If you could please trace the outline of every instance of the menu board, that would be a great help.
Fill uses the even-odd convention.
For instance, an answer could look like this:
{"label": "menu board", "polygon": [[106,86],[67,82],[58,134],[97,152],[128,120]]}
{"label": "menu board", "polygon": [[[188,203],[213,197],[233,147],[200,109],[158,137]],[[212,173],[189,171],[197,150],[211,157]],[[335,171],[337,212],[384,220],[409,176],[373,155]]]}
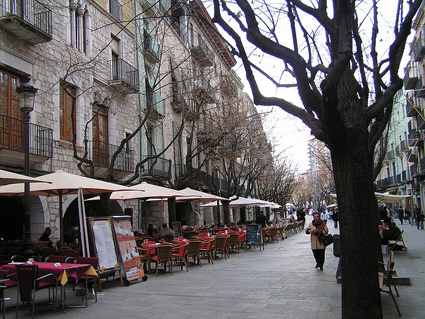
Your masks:
{"label": "menu board", "polygon": [[90,225],[92,230],[94,245],[98,259],[99,265],[99,269],[102,271],[109,269],[119,268],[120,266],[117,260],[116,252],[111,224],[111,220],[107,219],[98,220],[94,219],[90,219]]}
{"label": "menu board", "polygon": [[246,244],[249,245],[260,245],[260,249],[261,251],[262,237],[262,230],[261,225],[253,224],[246,226]]}
{"label": "menu board", "polygon": [[126,274],[127,280],[136,280],[139,278],[143,278],[144,274],[137,247],[131,224],[130,217],[124,216],[120,217],[111,217],[114,229],[122,264]]}

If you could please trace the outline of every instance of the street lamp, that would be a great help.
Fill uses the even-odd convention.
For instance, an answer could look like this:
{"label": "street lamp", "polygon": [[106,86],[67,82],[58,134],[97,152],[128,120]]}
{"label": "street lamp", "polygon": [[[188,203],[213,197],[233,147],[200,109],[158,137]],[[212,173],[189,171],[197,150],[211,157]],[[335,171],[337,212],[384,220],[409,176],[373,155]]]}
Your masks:
{"label": "street lamp", "polygon": [[[30,177],[29,152],[29,143],[30,139],[29,132],[30,112],[33,111],[34,107],[35,96],[38,90],[30,84],[30,77],[24,77],[22,81],[23,83],[15,90],[18,92],[21,111],[24,113],[24,127],[25,141],[24,148],[25,146],[24,165],[25,175]],[[24,201],[25,210],[24,215],[24,243],[23,252],[22,252],[25,257],[32,257],[33,252],[32,248],[31,231],[30,197],[30,184],[25,182]]]}

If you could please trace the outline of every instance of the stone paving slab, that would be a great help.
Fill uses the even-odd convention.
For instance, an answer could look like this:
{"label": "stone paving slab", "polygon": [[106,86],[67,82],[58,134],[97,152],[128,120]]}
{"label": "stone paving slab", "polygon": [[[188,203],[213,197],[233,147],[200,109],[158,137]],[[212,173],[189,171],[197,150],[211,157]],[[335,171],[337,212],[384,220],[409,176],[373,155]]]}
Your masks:
{"label": "stone paving slab", "polygon": [[[301,232],[283,241],[267,245],[264,251],[253,249],[231,254],[229,259],[218,258],[212,266],[204,258],[202,267],[193,264],[189,264],[189,272],[180,270],[180,266],[174,266],[174,276],[169,273],[151,274],[146,282],[131,283],[129,287],[122,287],[118,281],[102,283],[103,292],[99,294],[97,303],[90,299],[88,308],[68,309],[63,313],[60,309],[56,312],[45,310],[36,311],[36,318],[74,319],[80,317],[94,319],[123,318],[188,318],[219,319],[223,318],[272,319],[310,318],[326,319],[341,318],[341,285],[336,282],[335,276],[338,260],[333,256],[331,247],[327,249],[324,271],[316,270],[308,236]],[[425,283],[424,240],[425,232],[409,225],[399,226],[405,230],[405,241],[408,248],[408,252],[395,252],[395,267],[399,276],[409,276],[412,286],[397,286],[401,295],[397,299],[403,318],[424,318],[422,306],[424,301]],[[384,318],[398,318],[394,304],[388,294],[382,294]],[[15,317],[14,309],[16,292],[12,289],[5,294],[13,299],[6,302],[7,309],[6,318]],[[19,318],[30,318],[30,311],[20,311]],[[71,290],[67,294],[71,301],[79,302]],[[329,226],[331,233],[338,233],[339,229],[334,229],[330,222]]]}

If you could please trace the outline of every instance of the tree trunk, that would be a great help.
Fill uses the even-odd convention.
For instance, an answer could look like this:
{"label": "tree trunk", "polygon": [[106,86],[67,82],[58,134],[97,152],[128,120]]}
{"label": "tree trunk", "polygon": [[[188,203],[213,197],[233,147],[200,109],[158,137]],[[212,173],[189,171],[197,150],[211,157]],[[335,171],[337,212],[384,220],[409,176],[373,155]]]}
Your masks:
{"label": "tree trunk", "polygon": [[342,318],[382,318],[381,299],[377,275],[379,258],[378,253],[380,244],[378,208],[375,196],[372,177],[373,173],[373,156],[368,149],[367,129],[364,127],[363,131],[347,129],[347,134],[341,134],[337,149],[331,149],[335,181],[338,198],[338,207],[340,219],[341,247],[342,291]]}
{"label": "tree trunk", "polygon": [[231,222],[230,221],[230,205],[229,207],[230,202],[228,201],[221,201],[223,209],[224,224],[228,226],[230,226]]}

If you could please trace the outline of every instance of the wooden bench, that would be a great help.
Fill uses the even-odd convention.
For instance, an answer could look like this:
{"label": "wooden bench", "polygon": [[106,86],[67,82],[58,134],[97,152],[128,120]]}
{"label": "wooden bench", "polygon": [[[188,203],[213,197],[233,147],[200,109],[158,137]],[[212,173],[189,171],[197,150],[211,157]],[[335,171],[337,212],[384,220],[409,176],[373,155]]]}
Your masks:
{"label": "wooden bench", "polygon": [[403,237],[404,229],[396,240],[390,240],[388,241],[388,245],[391,247],[390,252],[394,251],[395,247],[397,247],[398,243],[403,247],[402,251],[407,251],[407,248],[404,241]]}
{"label": "wooden bench", "polygon": [[[394,268],[394,253],[395,252],[391,251],[390,256],[387,262],[385,272],[378,272],[379,279],[379,283],[380,291],[389,294],[393,300],[397,310],[399,317],[401,317],[401,313],[393,293],[392,290],[391,286],[393,286],[395,291],[397,295],[399,298],[399,294],[392,277],[395,273]],[[384,285],[388,289],[384,290]]]}

